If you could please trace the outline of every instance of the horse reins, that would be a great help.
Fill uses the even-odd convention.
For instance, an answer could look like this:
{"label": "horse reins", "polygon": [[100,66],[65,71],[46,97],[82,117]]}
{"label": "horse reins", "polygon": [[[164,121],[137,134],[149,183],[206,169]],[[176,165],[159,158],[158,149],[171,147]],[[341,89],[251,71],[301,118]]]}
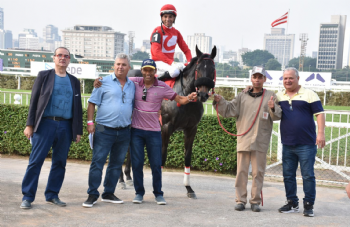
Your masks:
{"label": "horse reins", "polygon": [[254,124],[258,115],[259,115],[260,110],[264,96],[265,92],[265,90],[264,88],[261,100],[259,105],[258,110],[253,121],[251,126],[249,127],[247,131],[241,134],[233,134],[229,132],[225,129],[221,123],[219,116],[218,108],[218,104],[216,104],[216,109],[218,121],[222,129],[227,133],[232,136],[242,136],[249,132],[252,127]]}

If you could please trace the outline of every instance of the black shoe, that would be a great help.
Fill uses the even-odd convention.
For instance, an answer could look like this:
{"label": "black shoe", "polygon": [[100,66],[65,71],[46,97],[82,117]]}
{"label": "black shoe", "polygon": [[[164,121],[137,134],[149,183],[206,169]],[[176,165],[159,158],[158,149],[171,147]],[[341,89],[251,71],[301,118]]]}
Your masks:
{"label": "black shoe", "polygon": [[292,200],[288,200],[285,205],[278,209],[279,212],[282,213],[288,213],[299,212],[299,208],[298,203],[294,204]]}
{"label": "black shoe", "polygon": [[157,77],[158,80],[160,80],[164,81],[168,79],[169,79],[173,78],[171,77],[168,71],[167,71],[162,75]]}
{"label": "black shoe", "polygon": [[242,203],[238,203],[240,204],[235,205],[235,210],[239,211],[243,211],[245,209],[245,205]]}
{"label": "black shoe", "polygon": [[59,198],[55,198],[51,200],[47,200],[46,202],[52,205],[55,205],[63,207],[66,206],[66,203],[61,201]]}
{"label": "black shoe", "polygon": [[124,202],[118,198],[113,194],[108,194],[106,195],[102,195],[102,197],[101,201],[105,202],[116,203],[121,204]]}
{"label": "black shoe", "polygon": [[90,208],[97,202],[97,198],[99,198],[93,195],[89,195],[88,199],[81,205],[84,207]]}
{"label": "black shoe", "polygon": [[307,217],[314,217],[313,206],[314,205],[312,205],[308,202],[304,202],[304,208],[303,215]]}
{"label": "black shoe", "polygon": [[31,204],[32,202],[27,200],[23,200],[21,204],[20,208],[25,209],[31,209],[32,208]]}
{"label": "black shoe", "polygon": [[251,210],[254,212],[260,212],[261,210],[259,206],[259,204],[251,204]]}

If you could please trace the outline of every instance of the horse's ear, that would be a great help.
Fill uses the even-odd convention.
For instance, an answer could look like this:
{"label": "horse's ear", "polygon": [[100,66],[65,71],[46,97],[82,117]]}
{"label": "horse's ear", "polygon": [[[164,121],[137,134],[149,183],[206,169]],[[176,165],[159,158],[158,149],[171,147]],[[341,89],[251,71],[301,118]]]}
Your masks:
{"label": "horse's ear", "polygon": [[213,59],[216,57],[217,50],[215,44],[214,46],[211,53],[210,58]]}
{"label": "horse's ear", "polygon": [[203,54],[198,48],[196,44],[196,54],[198,58],[199,59],[202,55]]}

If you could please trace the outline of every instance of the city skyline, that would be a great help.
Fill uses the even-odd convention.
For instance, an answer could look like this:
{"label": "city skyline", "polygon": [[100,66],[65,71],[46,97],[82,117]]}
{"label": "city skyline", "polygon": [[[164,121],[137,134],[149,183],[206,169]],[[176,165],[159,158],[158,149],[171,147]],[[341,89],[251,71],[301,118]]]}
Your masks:
{"label": "city skyline", "polygon": [[[179,1],[152,1],[152,4],[138,0],[133,0],[133,8],[127,2],[112,2],[101,0],[97,6],[91,1],[69,1],[63,0],[53,8],[49,7],[52,16],[46,16],[43,20],[44,13],[51,1],[34,0],[30,2],[19,0],[19,4],[23,6],[19,8],[7,1],[2,3],[0,7],[4,9],[4,29],[11,30],[14,38],[26,28],[34,29],[41,37],[41,31],[46,25],[51,24],[58,27],[60,36],[63,30],[78,24],[86,24],[106,26],[110,26],[116,31],[123,33],[130,31],[135,31],[135,41],[136,47],[141,47],[143,39],[148,39],[153,28],[160,24],[159,9],[166,3],[174,4],[179,13],[174,26],[186,37],[195,33],[204,33],[212,38],[212,44],[219,48],[224,47],[223,51],[231,50],[236,51],[244,47],[252,50],[263,49],[263,35],[270,32],[271,22],[290,9],[290,20],[288,26],[288,34],[294,34],[298,37],[300,33],[308,33],[309,37],[307,52],[308,57],[318,48],[319,24],[329,20],[330,15],[347,15],[350,2],[343,0],[335,0],[330,4],[324,0],[318,1],[309,1],[291,0],[282,2],[273,0],[261,1],[221,1],[216,4],[206,0],[185,2]],[[347,25],[344,47],[344,52],[348,54],[349,46],[349,25]],[[296,40],[295,45],[294,57],[298,57],[300,41]],[[279,28],[286,28],[286,24],[276,27]],[[81,9],[83,3],[85,10]],[[26,19],[21,21],[21,17]]]}

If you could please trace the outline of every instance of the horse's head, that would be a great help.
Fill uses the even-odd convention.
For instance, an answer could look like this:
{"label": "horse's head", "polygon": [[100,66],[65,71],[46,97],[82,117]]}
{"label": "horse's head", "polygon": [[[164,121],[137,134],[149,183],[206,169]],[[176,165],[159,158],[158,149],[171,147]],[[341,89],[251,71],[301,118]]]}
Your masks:
{"label": "horse's head", "polygon": [[208,54],[204,54],[199,50],[197,46],[196,45],[196,50],[197,60],[195,72],[195,80],[194,85],[198,94],[198,101],[205,102],[209,97],[209,93],[210,89],[214,90],[216,77],[216,73],[214,59],[216,55],[216,46],[214,46],[210,55]]}

